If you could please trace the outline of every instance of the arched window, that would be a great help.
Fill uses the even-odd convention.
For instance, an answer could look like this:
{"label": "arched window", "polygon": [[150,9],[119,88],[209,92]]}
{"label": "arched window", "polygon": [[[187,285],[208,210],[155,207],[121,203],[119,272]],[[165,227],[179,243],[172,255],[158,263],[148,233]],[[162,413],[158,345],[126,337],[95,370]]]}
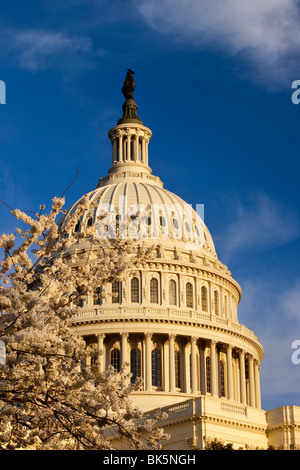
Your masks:
{"label": "arched window", "polygon": [[102,288],[100,287],[99,287],[95,289],[93,295],[93,305],[101,305],[101,292]]}
{"label": "arched window", "polygon": [[114,348],[111,350],[110,357],[110,361],[111,365],[116,371],[120,371],[120,350],[116,348]]}
{"label": "arched window", "polygon": [[207,393],[211,393],[211,365],[210,358],[208,355],[206,358],[206,387]]}
{"label": "arched window", "polygon": [[150,282],[150,302],[153,303],[159,303],[158,285],[158,281],[156,278],[152,278]]}
{"label": "arched window", "polygon": [[138,303],[139,301],[139,281],[137,277],[133,277],[131,281],[131,302]]}
{"label": "arched window", "polygon": [[220,389],[221,397],[225,397],[225,370],[224,361],[221,360],[220,363]]}
{"label": "arched window", "polygon": [[179,351],[175,351],[175,384],[176,388],[181,388],[181,370],[180,357],[180,353]]}
{"label": "arched window", "polygon": [[201,289],[201,299],[202,311],[203,311],[207,312],[208,310],[207,288],[204,286],[202,286]]}
{"label": "arched window", "polygon": [[161,385],[161,355],[160,350],[156,348],[152,350],[151,356],[152,362],[152,385],[158,387],[162,386]]}
{"label": "arched window", "polygon": [[175,280],[170,280],[169,283],[169,304],[172,305],[177,305],[176,285],[176,284]]}
{"label": "arched window", "polygon": [[189,308],[193,308],[193,287],[191,283],[189,281],[186,285],[186,306]]}
{"label": "arched window", "polygon": [[219,296],[217,291],[214,291],[214,300],[215,314],[218,315],[219,315]]}
{"label": "arched window", "polygon": [[132,376],[131,377],[131,383],[134,383],[137,378],[142,376],[141,375],[141,352],[139,348],[136,348],[131,350],[130,356],[131,372]]}

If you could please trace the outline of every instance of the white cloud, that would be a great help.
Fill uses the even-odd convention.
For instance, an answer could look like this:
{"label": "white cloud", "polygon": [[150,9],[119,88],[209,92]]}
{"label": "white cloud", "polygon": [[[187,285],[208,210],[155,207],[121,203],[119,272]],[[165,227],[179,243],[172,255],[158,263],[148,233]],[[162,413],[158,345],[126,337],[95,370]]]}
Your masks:
{"label": "white cloud", "polygon": [[300,236],[300,225],[296,215],[291,210],[280,203],[273,200],[263,193],[258,193],[250,196],[246,201],[242,201],[237,195],[228,194],[227,196],[222,196],[223,205],[221,210],[224,217],[229,217],[229,221],[219,234],[215,236],[215,241],[219,246],[222,260],[227,263],[237,254],[261,251],[283,245],[292,241]]}
{"label": "white cloud", "polygon": [[190,46],[213,47],[231,54],[240,54],[254,64],[256,74],[279,81],[284,81],[288,73],[295,70],[297,56],[299,59],[300,33],[299,0],[157,0],[143,0],[137,3],[137,7],[145,20],[154,28],[165,34],[171,34],[178,39],[187,40]]}
{"label": "white cloud", "polygon": [[[254,331],[264,348],[265,354],[261,367],[262,389],[263,400],[266,404],[275,400],[279,406],[292,404],[299,405],[300,375],[300,364],[296,365],[292,363],[292,355],[294,351],[291,344],[296,340],[300,340],[300,278],[289,285],[281,277],[272,282],[266,279],[256,278],[243,282],[243,295],[239,310],[239,320],[247,326],[254,325]],[[296,402],[292,403],[280,403],[280,399],[290,400],[293,395]]]}
{"label": "white cloud", "polygon": [[82,36],[68,35],[62,32],[33,29],[29,30],[7,30],[2,32],[0,39],[2,46],[2,51],[1,55],[9,59],[14,65],[32,72],[37,72],[45,70],[55,66],[56,69],[71,72],[90,68],[93,64],[93,59],[105,52],[101,50],[94,51],[92,41],[89,37]]}

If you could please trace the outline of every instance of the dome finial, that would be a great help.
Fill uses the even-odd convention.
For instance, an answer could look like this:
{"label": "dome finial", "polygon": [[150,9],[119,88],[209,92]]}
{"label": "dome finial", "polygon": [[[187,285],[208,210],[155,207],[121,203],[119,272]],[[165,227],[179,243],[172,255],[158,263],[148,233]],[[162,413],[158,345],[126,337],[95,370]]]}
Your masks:
{"label": "dome finial", "polygon": [[131,98],[133,99],[133,93],[135,89],[135,81],[133,75],[135,75],[135,73],[130,69],[129,68],[122,88],[122,92],[124,96],[126,99]]}
{"label": "dome finial", "polygon": [[125,98],[125,101],[122,108],[123,110],[123,114],[122,118],[118,122],[118,124],[130,123],[134,123],[143,124],[141,120],[137,117],[137,105],[133,99],[133,95],[135,88],[134,72],[128,68],[126,77],[124,83],[122,87],[122,92]]}

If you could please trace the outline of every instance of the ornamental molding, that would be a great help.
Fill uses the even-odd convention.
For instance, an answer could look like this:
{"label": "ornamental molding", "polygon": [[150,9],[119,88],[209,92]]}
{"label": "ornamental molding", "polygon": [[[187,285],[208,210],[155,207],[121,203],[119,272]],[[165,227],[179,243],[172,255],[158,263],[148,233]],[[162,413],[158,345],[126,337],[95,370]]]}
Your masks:
{"label": "ornamental molding", "polygon": [[[259,342],[255,339],[245,335],[241,332],[234,331],[214,325],[208,324],[198,323],[168,319],[138,318],[130,318],[117,317],[114,319],[100,319],[99,317],[94,319],[83,318],[75,322],[73,320],[73,326],[76,326],[92,324],[106,325],[120,323],[128,325],[130,323],[134,324],[138,323],[143,324],[157,324],[171,325],[189,327],[198,329],[198,334],[193,333],[192,336],[195,336],[199,341],[210,341],[212,340],[219,344],[228,343],[232,344],[235,349],[239,350],[241,348],[237,345],[235,346],[231,338],[235,338],[240,341],[244,342],[254,349],[256,353],[260,358],[258,362],[260,363],[263,357],[263,349]],[[212,331],[216,333],[221,333],[229,336],[228,340],[221,338],[219,340],[215,340],[214,338],[203,336],[204,331]],[[144,333],[146,335],[166,335],[159,330],[151,333]],[[248,355],[255,359],[252,352],[245,351],[245,355]],[[109,331],[104,331],[105,335],[114,334],[116,332],[109,333]],[[192,335],[182,334],[183,337],[190,338]],[[128,333],[143,333],[143,331],[140,332],[134,331]],[[83,335],[83,331],[80,331],[79,335]]]}

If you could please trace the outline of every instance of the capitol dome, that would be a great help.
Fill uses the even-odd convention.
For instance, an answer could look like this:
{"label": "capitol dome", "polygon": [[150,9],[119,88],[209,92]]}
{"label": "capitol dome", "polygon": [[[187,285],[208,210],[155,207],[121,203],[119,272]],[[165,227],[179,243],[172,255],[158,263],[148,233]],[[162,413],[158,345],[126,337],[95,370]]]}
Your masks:
{"label": "capitol dome", "polygon": [[[128,173],[123,170],[100,180],[98,187],[94,190],[87,194],[93,208],[81,218],[74,229],[79,232],[85,225],[90,226],[96,224],[98,236],[108,238],[117,238],[117,227],[122,221],[126,220],[126,230],[123,234],[124,237],[159,245],[163,249],[176,251],[183,250],[193,256],[202,255],[217,263],[217,256],[212,238],[199,213],[177,195],[165,189],[158,177],[154,177],[140,173],[135,169]],[[79,200],[68,211],[64,221],[68,222],[68,217],[76,210]]]}
{"label": "capitol dome", "polygon": [[[94,295],[87,296],[82,303],[80,312],[73,320],[74,331],[86,340],[87,347],[101,352],[98,358],[99,365],[103,370],[111,365],[119,370],[124,362],[128,364],[133,380],[141,376],[144,385],[131,396],[134,403],[143,410],[149,412],[156,408],[168,407],[176,413],[196,404],[195,400],[200,400],[199,417],[204,403],[213,423],[220,418],[224,423],[236,416],[240,422],[231,426],[254,427],[260,438],[252,442],[266,442],[265,432],[266,424],[264,413],[261,409],[260,376],[260,365],[263,358],[263,348],[253,331],[238,322],[238,307],[242,293],[239,285],[233,278],[230,271],[218,258],[212,238],[200,211],[193,208],[178,196],[166,189],[158,176],[154,176],[149,165],[148,145],[152,134],[137,115],[137,106],[131,94],[123,88],[125,98],[122,117],[108,135],[112,144],[112,163],[107,175],[99,180],[98,186],[87,195],[94,204],[77,223],[75,230],[80,231],[82,227],[96,224],[99,237],[115,237],[122,225],[124,235],[147,244],[156,244],[156,256],[124,279],[98,288]],[[74,211],[79,201],[66,212],[62,225]],[[101,290],[106,296],[97,296]]]}

